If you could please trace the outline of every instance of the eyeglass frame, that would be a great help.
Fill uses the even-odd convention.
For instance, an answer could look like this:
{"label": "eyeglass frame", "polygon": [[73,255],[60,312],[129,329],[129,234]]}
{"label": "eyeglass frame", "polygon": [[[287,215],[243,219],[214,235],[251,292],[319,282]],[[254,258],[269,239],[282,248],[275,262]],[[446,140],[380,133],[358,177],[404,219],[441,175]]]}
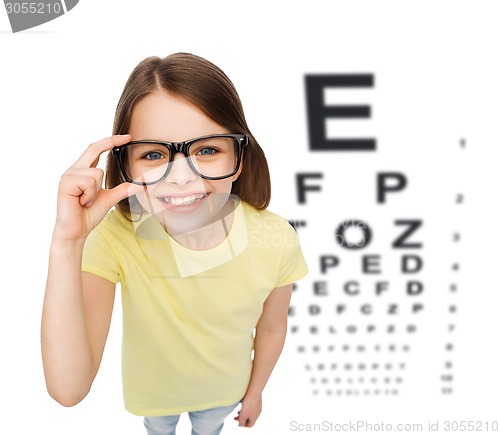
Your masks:
{"label": "eyeglass frame", "polygon": [[[137,140],[115,147],[111,150],[111,154],[117,158],[121,172],[126,181],[135,184],[144,186],[159,183],[167,177],[171,169],[176,154],[180,152],[185,156],[190,166],[194,173],[204,179],[211,180],[219,180],[229,178],[237,173],[241,165],[241,159],[243,152],[243,148],[249,144],[249,139],[247,134],[215,134],[207,135],[191,139],[181,142],[169,142],[153,140]],[[189,153],[190,145],[198,141],[216,137],[229,137],[233,138],[238,146],[237,153],[237,162],[235,170],[227,175],[215,177],[205,176],[198,171],[191,160]],[[139,182],[132,179],[127,175],[123,160],[123,151],[128,145],[141,144],[156,144],[164,146],[169,150],[169,159],[165,172],[161,178],[153,182]]]}

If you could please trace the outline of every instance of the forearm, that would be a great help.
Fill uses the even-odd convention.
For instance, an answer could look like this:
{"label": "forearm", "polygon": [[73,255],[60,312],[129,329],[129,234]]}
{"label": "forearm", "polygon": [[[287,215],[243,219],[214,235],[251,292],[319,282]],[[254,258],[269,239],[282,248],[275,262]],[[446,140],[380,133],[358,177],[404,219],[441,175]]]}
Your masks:
{"label": "forearm", "polygon": [[48,275],[42,316],[41,333],[42,357],[47,388],[52,397],[62,404],[68,406],[74,405],[83,399],[88,392],[96,371],[95,364],[90,345],[86,324],[82,289],[81,262],[83,246],[83,241],[72,244],[53,241],[50,251]]}
{"label": "forearm", "polygon": [[292,284],[288,284],[274,289],[265,301],[262,314],[257,325],[254,342],[254,356],[253,367],[249,384],[245,396],[242,401],[242,406],[236,418],[239,422],[239,426],[252,427],[255,423],[262,410],[262,393],[281,353],[284,345],[287,330],[288,308],[291,296],[292,288]]}
{"label": "forearm", "polygon": [[257,327],[254,344],[254,360],[250,383],[247,389],[247,395],[261,395],[281,353],[284,345],[286,334],[286,323],[283,329],[275,330],[268,330]]}

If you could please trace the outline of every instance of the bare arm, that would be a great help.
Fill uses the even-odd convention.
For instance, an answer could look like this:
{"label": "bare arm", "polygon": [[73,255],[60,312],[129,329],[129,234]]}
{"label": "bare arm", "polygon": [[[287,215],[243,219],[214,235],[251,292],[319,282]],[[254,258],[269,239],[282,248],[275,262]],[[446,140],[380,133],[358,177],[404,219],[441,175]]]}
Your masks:
{"label": "bare arm", "polygon": [[113,283],[93,275],[81,272],[81,252],[52,245],[48,277],[43,310],[41,335],[43,364],[48,393],[63,406],[72,406],[80,402],[87,394],[98,371],[110,325],[115,293],[115,287]]}
{"label": "bare arm", "polygon": [[106,280],[81,271],[82,250],[86,239],[91,230],[101,221],[112,206],[129,194],[129,186],[124,184],[110,190],[101,189],[103,172],[96,168],[100,155],[113,147],[127,142],[131,136],[114,136],[91,145],[78,160],[61,178],[58,195],[57,216],[50,250],[48,274],[42,315],[41,334],[42,357],[47,388],[50,395],[62,405],[71,406],[81,401],[89,391],[98,369],[101,360],[110,323],[114,299],[114,284]]}
{"label": "bare arm", "polygon": [[265,302],[263,312],[256,328],[254,348],[254,360],[251,378],[238,417],[234,418],[239,422],[239,426],[252,427],[255,423],[262,410],[262,393],[283,348],[287,330],[287,323],[288,311],[292,290],[292,284],[286,286],[275,288],[271,293]]}

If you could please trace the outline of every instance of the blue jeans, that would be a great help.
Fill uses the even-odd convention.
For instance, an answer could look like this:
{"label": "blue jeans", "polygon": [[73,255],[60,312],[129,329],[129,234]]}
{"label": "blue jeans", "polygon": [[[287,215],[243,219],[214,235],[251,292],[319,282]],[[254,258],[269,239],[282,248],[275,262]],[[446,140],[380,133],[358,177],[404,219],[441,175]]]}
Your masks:
{"label": "blue jeans", "polygon": [[[217,407],[206,410],[193,412],[188,413],[192,426],[192,435],[219,435],[223,427],[225,418],[237,407],[238,403],[225,407]],[[144,423],[148,435],[176,435],[176,427],[181,415],[172,415],[174,416],[144,417]]]}

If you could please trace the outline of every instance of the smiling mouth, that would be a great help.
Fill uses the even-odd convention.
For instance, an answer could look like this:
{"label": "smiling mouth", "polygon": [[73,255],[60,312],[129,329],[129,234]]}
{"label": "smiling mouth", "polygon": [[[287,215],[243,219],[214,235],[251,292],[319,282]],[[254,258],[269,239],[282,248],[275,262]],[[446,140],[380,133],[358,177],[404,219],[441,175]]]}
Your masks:
{"label": "smiling mouth", "polygon": [[209,195],[206,193],[200,193],[182,197],[171,197],[167,196],[157,198],[168,205],[179,206],[186,206],[191,205],[197,202],[199,202],[206,198]]}

